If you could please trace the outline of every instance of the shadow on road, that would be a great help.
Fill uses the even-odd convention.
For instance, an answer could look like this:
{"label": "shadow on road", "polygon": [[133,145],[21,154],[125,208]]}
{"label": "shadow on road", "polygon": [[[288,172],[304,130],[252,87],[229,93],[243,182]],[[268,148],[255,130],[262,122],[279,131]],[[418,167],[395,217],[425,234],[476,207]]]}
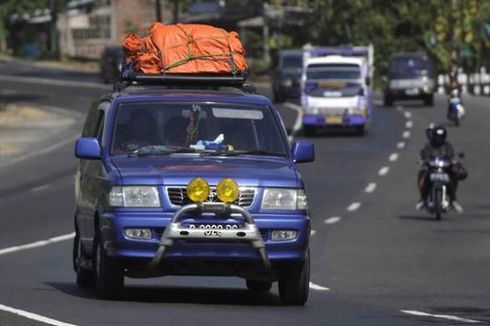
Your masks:
{"label": "shadow on road", "polygon": [[32,94],[28,94],[24,93],[20,94],[1,94],[0,92],[0,106],[18,102],[33,102],[37,100],[41,99],[44,97],[38,95]]}
{"label": "shadow on road", "polygon": [[[440,223],[441,221],[436,219],[434,216],[424,215],[426,216],[420,215],[399,215],[398,218],[404,220],[416,220],[430,222],[435,222]],[[448,219],[443,217],[442,220]]]}
{"label": "shadow on road", "polygon": [[[249,306],[282,306],[278,295],[271,293],[256,293],[243,289],[233,289],[194,287],[145,286],[140,286],[130,285],[125,287],[122,301],[128,301],[154,303],[176,303],[234,305]],[[48,282],[48,285],[64,293],[81,298],[91,298],[95,299],[95,294],[93,289],[89,289],[85,290],[81,289],[74,283]]]}

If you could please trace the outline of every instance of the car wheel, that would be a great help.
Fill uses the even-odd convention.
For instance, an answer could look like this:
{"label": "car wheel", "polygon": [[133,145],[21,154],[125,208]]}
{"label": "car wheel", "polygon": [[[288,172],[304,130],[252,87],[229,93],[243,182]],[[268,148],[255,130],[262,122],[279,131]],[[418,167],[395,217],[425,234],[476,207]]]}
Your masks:
{"label": "car wheel", "polygon": [[393,106],[393,102],[394,102],[393,98],[387,95],[385,95],[384,98],[384,106],[387,107],[391,107]]}
{"label": "car wheel", "polygon": [[303,126],[303,132],[306,137],[312,137],[316,135],[316,133],[315,126],[314,126],[307,125]]}
{"label": "car wheel", "polygon": [[366,130],[365,125],[357,125],[359,126],[355,126],[356,134],[360,136],[364,136],[366,134]]}
{"label": "car wheel", "polygon": [[76,283],[79,287],[84,288],[90,287],[94,284],[95,280],[93,271],[85,268],[80,265],[80,262],[85,258],[83,254],[82,245],[79,234],[78,230],[76,230],[73,247],[73,265],[76,275]]}
{"label": "car wheel", "polygon": [[253,292],[267,292],[271,289],[272,285],[272,282],[260,281],[253,280],[247,279],[246,282],[247,289]]}
{"label": "car wheel", "polygon": [[100,235],[96,239],[94,247],[95,255],[95,274],[96,294],[99,299],[119,299],[122,295],[124,284],[124,275],[122,267],[116,259],[107,256],[100,240]]}
{"label": "car wheel", "polygon": [[279,293],[283,305],[304,305],[307,300],[309,291],[310,269],[310,256],[308,250],[304,262],[292,265],[290,270],[287,271],[279,280]]}
{"label": "car wheel", "polygon": [[427,106],[433,106],[434,104],[434,99],[433,95],[429,95],[431,96],[427,96],[424,100],[424,104]]}

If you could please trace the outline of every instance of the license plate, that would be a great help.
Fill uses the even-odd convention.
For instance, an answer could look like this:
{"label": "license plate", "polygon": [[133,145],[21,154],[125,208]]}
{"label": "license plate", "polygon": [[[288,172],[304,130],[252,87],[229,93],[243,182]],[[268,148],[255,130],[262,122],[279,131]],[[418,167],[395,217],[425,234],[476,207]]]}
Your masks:
{"label": "license plate", "polygon": [[419,89],[415,88],[413,89],[408,89],[405,91],[406,95],[418,95],[419,93]]}
{"label": "license plate", "polygon": [[430,175],[430,180],[433,181],[449,182],[449,176],[448,174],[440,173],[435,173]]}
{"label": "license plate", "polygon": [[343,119],[342,116],[332,115],[325,117],[326,124],[341,124],[343,123]]}

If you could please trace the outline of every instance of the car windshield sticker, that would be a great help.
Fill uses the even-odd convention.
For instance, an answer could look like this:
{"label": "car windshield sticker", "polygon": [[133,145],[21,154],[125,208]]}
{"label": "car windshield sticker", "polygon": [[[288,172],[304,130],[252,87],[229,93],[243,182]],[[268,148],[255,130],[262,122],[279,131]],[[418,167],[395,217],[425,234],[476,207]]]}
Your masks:
{"label": "car windshield sticker", "polygon": [[262,111],[258,110],[242,110],[222,108],[212,108],[212,112],[214,117],[219,118],[243,119],[257,120],[261,120],[264,118],[263,113]]}

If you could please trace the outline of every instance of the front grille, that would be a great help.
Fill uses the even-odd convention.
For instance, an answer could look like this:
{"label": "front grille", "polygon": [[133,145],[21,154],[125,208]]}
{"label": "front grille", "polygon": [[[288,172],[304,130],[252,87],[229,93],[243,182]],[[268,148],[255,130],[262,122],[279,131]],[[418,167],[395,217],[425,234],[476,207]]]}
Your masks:
{"label": "front grille", "polygon": [[[170,201],[172,205],[178,206],[182,206],[191,203],[191,200],[187,196],[185,185],[184,187],[167,187],[167,194]],[[233,203],[244,208],[250,207],[254,201],[255,193],[256,193],[255,188],[244,187],[240,187],[240,194],[238,199]],[[216,194],[216,188],[211,186],[210,190],[210,194],[208,198],[208,202],[217,202],[219,201]]]}

